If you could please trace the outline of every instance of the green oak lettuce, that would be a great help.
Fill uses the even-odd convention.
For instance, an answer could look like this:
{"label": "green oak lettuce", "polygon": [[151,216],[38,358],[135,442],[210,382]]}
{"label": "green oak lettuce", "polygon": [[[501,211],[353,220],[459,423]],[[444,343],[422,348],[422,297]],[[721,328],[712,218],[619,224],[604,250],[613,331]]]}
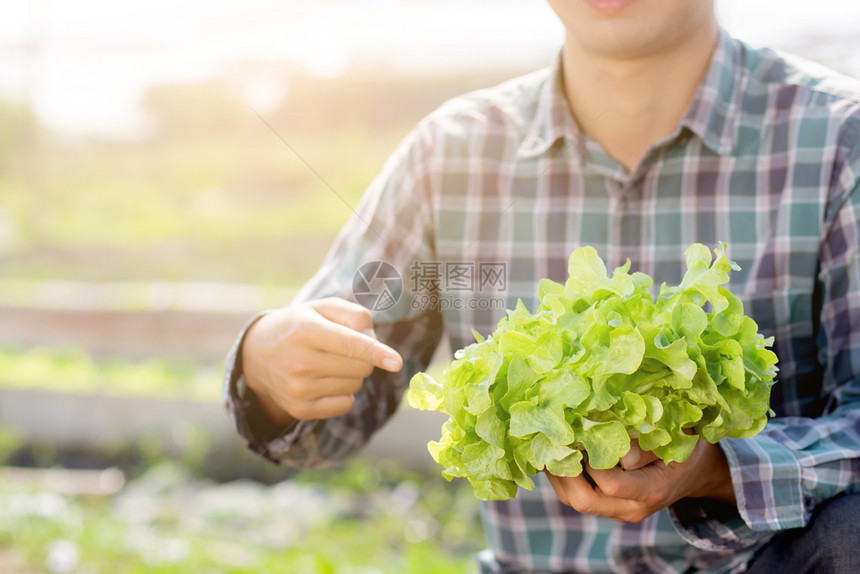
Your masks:
{"label": "green oak lettuce", "polygon": [[706,246],[696,243],[686,250],[687,271],[679,286],[661,286],[656,302],[651,294],[652,279],[644,273],[629,273],[630,262],[608,274],[604,263],[592,247],[577,248],[569,259],[569,278],[564,285],[545,279],[539,285],[540,308],[531,314],[520,300],[486,340],[474,332],[477,342],[459,351],[439,382],[423,372],[413,376],[407,398],[414,408],[442,411],[451,417],[443,425],[441,439],[428,445],[431,456],[443,467],[443,477],[467,477],[480,500],[501,500],[515,497],[518,487],[534,489],[532,477],[542,470],[561,476],[578,476],[586,459],[594,469],[612,468],[628,452],[632,438],[666,462],[687,460],[700,437],[713,444],[725,437],[751,437],[765,427],[778,359],[752,319],[744,315],[742,302],[725,287],[731,270],[740,268],[725,255],[725,245],[715,251],[715,260]]}

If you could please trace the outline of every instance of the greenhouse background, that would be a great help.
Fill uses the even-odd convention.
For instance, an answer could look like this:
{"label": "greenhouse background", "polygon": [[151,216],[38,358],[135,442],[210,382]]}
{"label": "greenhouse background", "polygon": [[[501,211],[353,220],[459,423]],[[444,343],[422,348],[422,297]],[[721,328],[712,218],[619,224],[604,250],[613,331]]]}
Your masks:
{"label": "greenhouse background", "polygon": [[[476,503],[468,487],[441,479],[424,446],[439,434],[440,418],[404,407],[358,459],[341,468],[306,473],[271,465],[246,451],[219,404],[223,357],[242,325],[258,310],[285,305],[320,262],[336,233],[389,153],[418,120],[451,97],[545,66],[558,50],[564,34],[547,5],[533,0],[200,1],[130,3],[84,0],[73,2],[0,0],[0,497],[0,571],[12,573],[130,572],[474,572],[474,554],[484,545]],[[752,44],[776,46],[860,78],[860,4],[833,0],[819,2],[716,0],[727,30]]]}

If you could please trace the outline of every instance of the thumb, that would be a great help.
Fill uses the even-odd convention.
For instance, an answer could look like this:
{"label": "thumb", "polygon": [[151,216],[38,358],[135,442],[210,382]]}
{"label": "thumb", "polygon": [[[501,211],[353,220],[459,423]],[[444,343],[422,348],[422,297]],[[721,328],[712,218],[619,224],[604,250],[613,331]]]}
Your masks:
{"label": "thumb", "polygon": [[620,463],[621,467],[626,471],[637,470],[660,459],[650,451],[643,451],[640,447],[636,439],[631,439],[631,446],[629,451],[621,458]]}
{"label": "thumb", "polygon": [[356,331],[362,332],[374,338],[373,319],[371,312],[366,308],[356,303],[343,299],[335,297],[331,297],[311,302],[311,307],[325,318],[333,322],[347,327]]}

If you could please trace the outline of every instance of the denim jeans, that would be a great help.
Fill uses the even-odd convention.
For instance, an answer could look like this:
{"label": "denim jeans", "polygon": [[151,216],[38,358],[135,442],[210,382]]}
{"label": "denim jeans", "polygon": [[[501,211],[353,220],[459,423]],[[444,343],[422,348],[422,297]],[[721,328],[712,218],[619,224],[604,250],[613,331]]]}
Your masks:
{"label": "denim jeans", "polygon": [[[860,574],[860,494],[838,496],[817,507],[807,527],[784,531],[773,538],[758,552],[748,567],[747,574]],[[481,574],[516,574],[521,571],[510,569],[494,569],[481,565]]]}
{"label": "denim jeans", "polygon": [[764,546],[749,565],[747,574],[766,574],[773,573],[796,574],[860,574],[860,494],[838,496],[822,504],[815,511],[807,527],[784,531]]}

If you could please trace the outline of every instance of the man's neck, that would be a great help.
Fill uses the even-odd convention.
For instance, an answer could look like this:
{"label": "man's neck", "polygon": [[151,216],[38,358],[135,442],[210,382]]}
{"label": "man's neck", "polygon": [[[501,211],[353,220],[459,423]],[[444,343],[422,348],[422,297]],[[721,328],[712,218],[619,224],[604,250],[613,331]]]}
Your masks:
{"label": "man's neck", "polygon": [[569,36],[562,51],[566,93],[572,112],[582,129],[603,146],[606,151],[629,171],[633,170],[653,143],[671,134],[682,118],[707,70],[718,36],[716,22],[711,22],[707,29],[689,35],[681,45],[636,59],[612,59],[587,53]]}

